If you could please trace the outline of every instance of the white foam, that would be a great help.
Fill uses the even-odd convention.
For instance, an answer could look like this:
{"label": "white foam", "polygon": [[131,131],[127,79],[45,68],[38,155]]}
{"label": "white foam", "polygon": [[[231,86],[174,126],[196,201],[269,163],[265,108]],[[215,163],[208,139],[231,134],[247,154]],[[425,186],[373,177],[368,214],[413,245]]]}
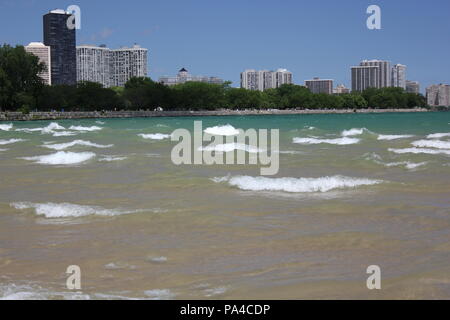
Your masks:
{"label": "white foam", "polygon": [[6,145],[15,143],[20,142],[27,141],[23,139],[10,139],[8,140],[0,140],[0,145]]}
{"label": "white foam", "polygon": [[199,151],[216,152],[231,152],[237,150],[245,151],[249,153],[256,153],[263,152],[263,150],[249,145],[238,143],[226,143],[228,144],[224,144],[210,145],[205,147],[201,147],[198,149]]}
{"label": "white foam", "polygon": [[341,176],[337,176],[316,178],[290,178],[292,177],[282,178],[252,177],[250,176],[236,176],[234,177],[217,178],[212,181],[219,182],[228,181],[229,184],[240,189],[250,191],[280,191],[296,193],[326,192],[334,189],[351,188],[368,185],[373,185],[381,183],[383,181],[364,178],[354,178]]}
{"label": "white foam", "polygon": [[427,148],[446,149],[450,149],[450,143],[449,141],[429,140],[418,140],[420,141],[416,141],[412,142],[412,145],[416,147],[423,148]]}
{"label": "white foam", "polygon": [[64,150],[71,147],[79,145],[82,146],[86,146],[98,148],[109,148],[114,146],[112,144],[108,145],[102,145],[93,143],[89,141],[79,140],[74,140],[74,141],[66,143],[59,144],[55,144],[51,145],[51,144],[44,145],[42,146],[51,149],[61,151],[59,150]]}
{"label": "white foam", "polygon": [[445,137],[450,137],[450,133],[434,133],[436,134],[431,134],[426,137],[430,139],[434,139],[438,138],[437,139]]}
{"label": "white foam", "polygon": [[77,132],[69,131],[62,131],[60,132],[54,132],[53,135],[55,137],[59,137],[74,136],[78,134]]}
{"label": "white foam", "polygon": [[349,130],[345,130],[340,134],[344,137],[352,136],[361,135],[365,132],[367,131],[368,132],[369,130],[365,128],[353,128]]}
{"label": "white foam", "polygon": [[342,137],[344,138],[329,139],[309,138],[294,138],[292,143],[309,145],[314,144],[326,144],[343,145],[347,145],[356,144],[360,142],[360,139],[354,138]]}
{"label": "white foam", "polygon": [[10,131],[13,127],[13,124],[0,124],[0,130],[6,131]]}
{"label": "white foam", "polygon": [[7,149],[0,149],[0,152],[3,152],[9,150]]}
{"label": "white foam", "polygon": [[87,131],[89,132],[102,130],[103,128],[96,126],[87,127],[81,126],[72,126],[68,129],[78,131]]}
{"label": "white foam", "polygon": [[55,134],[55,130],[64,130],[66,129],[58,124],[58,123],[53,122],[48,125],[49,126],[38,128],[26,128],[16,129],[15,131],[30,133],[39,132],[40,130],[41,134]]}
{"label": "white foam", "polygon": [[103,125],[106,123],[102,121],[95,121],[95,123],[102,125]]}
{"label": "white foam", "polygon": [[20,210],[34,209],[35,214],[47,217],[48,218],[80,217],[92,215],[107,216],[112,216],[142,212],[139,210],[107,209],[96,206],[89,206],[79,205],[67,203],[42,203],[21,202],[11,203],[11,207]]}
{"label": "white foam", "polygon": [[176,295],[169,290],[167,289],[153,289],[155,290],[150,290],[144,291],[144,294],[148,297],[153,300],[169,300],[174,298],[175,296]]}
{"label": "white foam", "polygon": [[389,151],[392,152],[399,154],[408,154],[406,153],[419,154],[423,153],[426,154],[431,154],[435,155],[442,154],[450,155],[450,150],[429,149],[425,148],[412,148],[396,149],[390,148]]}
{"label": "white foam", "polygon": [[106,162],[120,161],[125,160],[128,158],[124,156],[102,156],[99,160],[99,161]]}
{"label": "white foam", "polygon": [[56,299],[79,300],[89,300],[90,296],[81,292],[62,292],[50,291],[34,284],[0,284],[0,300],[45,300]]}
{"label": "white foam", "polygon": [[384,163],[383,164],[388,167],[392,167],[403,166],[411,170],[418,168],[418,167],[426,165],[429,162],[413,163],[408,161],[404,161],[402,162]]}
{"label": "white foam", "polygon": [[167,134],[158,133],[154,134],[139,134],[137,135],[145,139],[156,140],[162,140],[171,138],[171,135]]}
{"label": "white foam", "polygon": [[389,140],[387,141],[401,139],[411,138],[415,136],[413,135],[379,135],[378,138],[378,140]]}
{"label": "white foam", "polygon": [[68,165],[81,163],[91,159],[97,155],[91,152],[85,152],[79,153],[59,151],[59,152],[52,154],[40,156],[28,157],[21,158],[21,159],[33,161],[38,164],[51,165]]}
{"label": "white foam", "polygon": [[146,261],[150,262],[159,263],[163,263],[168,261],[168,258],[164,256],[154,257],[153,256],[151,257],[146,258]]}
{"label": "white foam", "polygon": [[224,294],[227,290],[227,288],[225,287],[216,287],[218,288],[205,289],[204,292],[206,297],[211,297],[220,295]]}
{"label": "white foam", "polygon": [[239,130],[235,129],[232,125],[228,124],[227,125],[221,126],[216,126],[205,129],[204,132],[211,135],[218,136],[234,136],[239,134]]}

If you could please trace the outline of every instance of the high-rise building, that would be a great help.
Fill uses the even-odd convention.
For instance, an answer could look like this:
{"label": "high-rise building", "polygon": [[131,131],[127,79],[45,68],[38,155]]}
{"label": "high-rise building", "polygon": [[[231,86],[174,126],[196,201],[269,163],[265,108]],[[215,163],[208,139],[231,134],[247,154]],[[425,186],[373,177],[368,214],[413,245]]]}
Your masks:
{"label": "high-rise building", "polygon": [[52,81],[51,80],[51,57],[50,48],[49,46],[45,46],[43,43],[39,42],[31,42],[30,44],[24,47],[26,51],[33,54],[38,57],[40,62],[44,64],[44,69],[39,75],[42,79],[45,84],[47,85],[51,85]]}
{"label": "high-rise building", "polygon": [[412,81],[406,80],[406,92],[408,93],[412,93],[419,94],[420,92],[420,86],[419,82],[415,81]]}
{"label": "high-rise building", "polygon": [[54,10],[43,16],[44,42],[45,45],[50,47],[51,57],[51,80],[53,85],[60,85],[64,84],[68,85],[72,85],[76,84],[76,33],[75,29],[70,29],[67,24],[67,21],[72,15],[60,9]]}
{"label": "high-rise building", "polygon": [[397,87],[402,88],[406,90],[406,65],[397,64],[392,67],[392,76],[391,83],[392,87]]}
{"label": "high-rise building", "polygon": [[344,84],[341,84],[337,86],[333,91],[334,94],[346,94],[350,93],[350,89],[346,88]]}
{"label": "high-rise building", "polygon": [[361,92],[369,88],[379,88],[379,82],[380,84],[379,78],[380,74],[379,70],[379,66],[355,66],[351,68],[352,91],[357,92]]}
{"label": "high-rise building", "polygon": [[133,77],[147,77],[148,49],[142,48],[138,45],[135,45],[131,48],[124,47],[119,49],[111,50],[111,61],[110,65],[111,73],[111,86],[118,86],[123,87],[128,80]]}
{"label": "high-rise building", "polygon": [[293,84],[293,78],[292,73],[285,69],[278,69],[277,71],[261,70],[260,71],[249,69],[241,73],[241,87],[250,90],[257,90],[262,91],[273,88],[277,88],[284,84]]}
{"label": "high-rise building", "polygon": [[224,80],[220,78],[216,77],[198,76],[194,76],[188,73],[188,71],[184,68],[182,68],[175,77],[164,76],[159,78],[159,82],[160,82],[166,85],[173,86],[171,85],[182,84],[188,82],[200,82],[214,84],[223,84]]}
{"label": "high-rise building", "polygon": [[376,87],[379,88],[390,87],[391,85],[391,78],[392,74],[390,63],[389,61],[377,60],[363,60],[360,64],[360,66],[373,66],[378,67],[379,76],[378,77],[378,83]]}
{"label": "high-rise building", "polygon": [[426,89],[427,99],[427,103],[431,106],[443,106],[450,107],[450,85],[442,84],[438,84],[440,85],[432,85]]}
{"label": "high-rise building", "polygon": [[77,46],[77,82],[86,81],[101,83],[106,88],[111,87],[111,69],[110,71],[111,63],[111,50],[105,46],[99,46],[99,47],[87,45]]}
{"label": "high-rise building", "polygon": [[305,80],[305,85],[311,92],[316,94],[320,93],[331,94],[333,93],[333,80],[329,79],[321,79],[316,77],[311,80]]}

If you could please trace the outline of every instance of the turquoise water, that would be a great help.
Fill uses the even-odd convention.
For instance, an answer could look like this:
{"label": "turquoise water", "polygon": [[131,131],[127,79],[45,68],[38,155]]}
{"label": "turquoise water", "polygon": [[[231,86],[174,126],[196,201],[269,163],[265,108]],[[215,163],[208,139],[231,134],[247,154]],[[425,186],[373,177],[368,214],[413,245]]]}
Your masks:
{"label": "turquoise water", "polygon": [[[170,118],[98,119],[0,123],[0,297],[15,298],[170,299],[241,298],[304,299],[450,298],[450,113],[388,113],[376,114],[198,117]],[[230,124],[235,128],[280,129],[280,170],[276,176],[260,177],[259,165],[173,165],[170,155],[175,143],[167,137],[177,128],[191,129],[195,120],[202,121],[203,129]],[[65,288],[67,265],[81,266],[83,276],[81,293],[75,294]],[[376,264],[382,268],[382,291],[368,291],[366,267]],[[141,134],[157,134],[146,139]]]}

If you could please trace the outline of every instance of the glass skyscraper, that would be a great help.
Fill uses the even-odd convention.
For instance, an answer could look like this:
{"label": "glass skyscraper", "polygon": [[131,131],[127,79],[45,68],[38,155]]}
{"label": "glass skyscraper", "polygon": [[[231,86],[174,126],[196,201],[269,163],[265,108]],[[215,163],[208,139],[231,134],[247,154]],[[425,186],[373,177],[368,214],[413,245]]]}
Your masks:
{"label": "glass skyscraper", "polygon": [[76,28],[70,29],[67,24],[67,20],[72,15],[60,9],[51,11],[43,17],[44,37],[44,45],[51,47],[51,77],[53,85],[75,85],[76,83],[77,72],[76,67]]}

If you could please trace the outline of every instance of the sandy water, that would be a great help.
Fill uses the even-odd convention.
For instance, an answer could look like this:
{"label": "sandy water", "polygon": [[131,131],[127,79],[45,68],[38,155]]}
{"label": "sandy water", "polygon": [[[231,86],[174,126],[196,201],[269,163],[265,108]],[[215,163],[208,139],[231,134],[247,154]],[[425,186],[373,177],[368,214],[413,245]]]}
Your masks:
{"label": "sandy water", "polygon": [[[78,120],[28,122],[0,123],[0,298],[25,299],[247,299],[313,299],[450,298],[450,134],[450,113],[413,113],[403,114],[316,115]],[[202,120],[204,128],[230,124],[235,128],[280,129],[280,172],[274,177],[261,180],[259,166],[175,166],[169,157],[175,143],[166,138],[177,128],[193,129],[193,120]],[[66,288],[66,267],[77,264],[82,269],[82,290],[73,292]],[[382,272],[382,290],[368,291],[366,268],[370,265],[380,265]],[[146,139],[139,134],[160,134]]]}

